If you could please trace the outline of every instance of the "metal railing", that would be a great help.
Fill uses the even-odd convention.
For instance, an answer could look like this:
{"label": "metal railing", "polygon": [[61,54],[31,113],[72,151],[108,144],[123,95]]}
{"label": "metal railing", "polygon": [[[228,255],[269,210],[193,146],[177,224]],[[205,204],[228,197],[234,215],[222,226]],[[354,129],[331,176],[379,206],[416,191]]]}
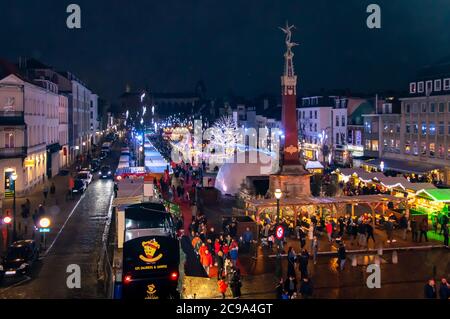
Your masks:
{"label": "metal railing", "polygon": [[22,157],[26,157],[27,155],[27,147],[12,147],[10,148],[6,147],[4,148],[0,148],[0,158],[9,158]]}

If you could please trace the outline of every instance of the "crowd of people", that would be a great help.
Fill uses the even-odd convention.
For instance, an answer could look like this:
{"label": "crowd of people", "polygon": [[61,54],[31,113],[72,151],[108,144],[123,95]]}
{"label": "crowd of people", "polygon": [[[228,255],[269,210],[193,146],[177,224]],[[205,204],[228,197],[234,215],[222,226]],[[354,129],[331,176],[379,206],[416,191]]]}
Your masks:
{"label": "crowd of people", "polygon": [[215,231],[214,227],[207,228],[207,217],[201,213],[193,215],[191,224],[189,226],[189,231],[191,235],[191,243],[200,263],[204,269],[209,279],[212,275],[213,266],[217,271],[217,276],[219,291],[225,299],[227,288],[230,287],[234,298],[240,298],[241,294],[241,274],[238,265],[239,243],[236,238],[236,234],[233,227],[228,227],[226,231],[219,233]]}
{"label": "crowd of people", "polygon": [[382,188],[374,185],[369,185],[361,183],[361,182],[356,185],[355,186],[352,182],[348,181],[347,183],[341,182],[340,181],[339,185],[342,191],[343,195],[348,196],[368,195],[383,194],[387,194],[390,193],[386,191]]}

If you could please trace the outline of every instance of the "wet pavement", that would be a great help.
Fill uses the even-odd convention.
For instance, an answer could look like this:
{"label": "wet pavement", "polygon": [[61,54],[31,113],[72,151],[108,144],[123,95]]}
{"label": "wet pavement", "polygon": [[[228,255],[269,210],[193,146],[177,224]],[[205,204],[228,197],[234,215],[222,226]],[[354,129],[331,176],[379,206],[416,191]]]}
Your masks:
{"label": "wet pavement", "polygon": [[[75,207],[70,211],[59,214],[61,221],[55,236],[47,244],[47,250],[33,268],[29,276],[15,280],[7,279],[0,288],[0,298],[105,298],[97,283],[97,265],[102,249],[102,237],[109,211],[113,193],[113,180],[98,180],[96,176],[94,181],[90,184],[87,190],[80,198],[76,199]],[[79,265],[81,272],[81,288],[68,289],[66,281],[69,275],[67,267],[74,264]],[[117,162],[118,150],[109,161]]]}

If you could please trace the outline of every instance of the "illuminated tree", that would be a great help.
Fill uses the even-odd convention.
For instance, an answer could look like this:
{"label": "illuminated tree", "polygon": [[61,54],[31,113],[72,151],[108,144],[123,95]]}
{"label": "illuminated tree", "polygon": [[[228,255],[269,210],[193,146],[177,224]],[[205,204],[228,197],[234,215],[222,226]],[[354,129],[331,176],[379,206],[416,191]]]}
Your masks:
{"label": "illuminated tree", "polygon": [[215,151],[228,157],[233,155],[236,148],[237,144],[241,142],[242,136],[242,132],[237,126],[237,124],[231,116],[223,116],[215,122],[212,128],[211,145]]}

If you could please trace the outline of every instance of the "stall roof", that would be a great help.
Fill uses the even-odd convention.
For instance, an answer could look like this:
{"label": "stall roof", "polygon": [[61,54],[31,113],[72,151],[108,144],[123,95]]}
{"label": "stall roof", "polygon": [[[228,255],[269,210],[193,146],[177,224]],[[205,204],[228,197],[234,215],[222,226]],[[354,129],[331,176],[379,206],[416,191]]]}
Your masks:
{"label": "stall roof", "polygon": [[380,180],[387,177],[382,173],[380,172],[368,172],[361,168],[343,168],[341,169],[337,169],[336,172],[341,174],[345,176],[350,176],[354,174],[364,181],[370,181],[375,178],[379,180]]}
{"label": "stall roof", "polygon": [[400,160],[390,159],[373,159],[368,161],[364,162],[364,164],[375,168],[379,168],[381,162],[384,162],[384,170],[391,170],[404,173],[425,174],[433,170],[438,169],[442,169],[444,166],[427,163],[415,161]]}
{"label": "stall roof", "polygon": [[417,192],[417,195],[423,194],[428,197],[435,201],[440,202],[450,202],[450,189],[440,189],[434,188],[436,189],[423,189]]}
{"label": "stall roof", "polygon": [[437,187],[430,183],[414,183],[408,182],[408,184],[404,187],[407,189],[412,190],[416,192],[417,192],[424,189],[437,189],[435,188]]}
{"label": "stall roof", "polygon": [[362,180],[366,182],[368,182],[374,179],[376,179],[379,181],[387,177],[382,173],[380,172],[367,172],[365,171],[357,175]]}
{"label": "stall roof", "polygon": [[359,168],[340,168],[335,171],[339,173],[340,173],[345,176],[350,176],[354,174],[358,175],[367,171],[363,170],[365,169]]}
{"label": "stall roof", "polygon": [[386,187],[390,188],[398,186],[404,189],[407,188],[408,184],[410,184],[406,178],[402,177],[389,177],[385,176],[380,179],[381,184]]}
{"label": "stall roof", "polygon": [[324,168],[322,164],[318,161],[308,161],[305,166],[306,169],[322,169]]}
{"label": "stall roof", "polygon": [[[354,204],[371,204],[385,202],[396,202],[398,203],[403,201],[406,199],[397,197],[390,195],[384,195],[378,194],[376,195],[367,195],[351,196],[329,197],[306,197],[284,198],[280,199],[280,206],[314,205]],[[276,207],[277,204],[276,199],[250,199],[245,202],[251,206],[258,207]]]}

